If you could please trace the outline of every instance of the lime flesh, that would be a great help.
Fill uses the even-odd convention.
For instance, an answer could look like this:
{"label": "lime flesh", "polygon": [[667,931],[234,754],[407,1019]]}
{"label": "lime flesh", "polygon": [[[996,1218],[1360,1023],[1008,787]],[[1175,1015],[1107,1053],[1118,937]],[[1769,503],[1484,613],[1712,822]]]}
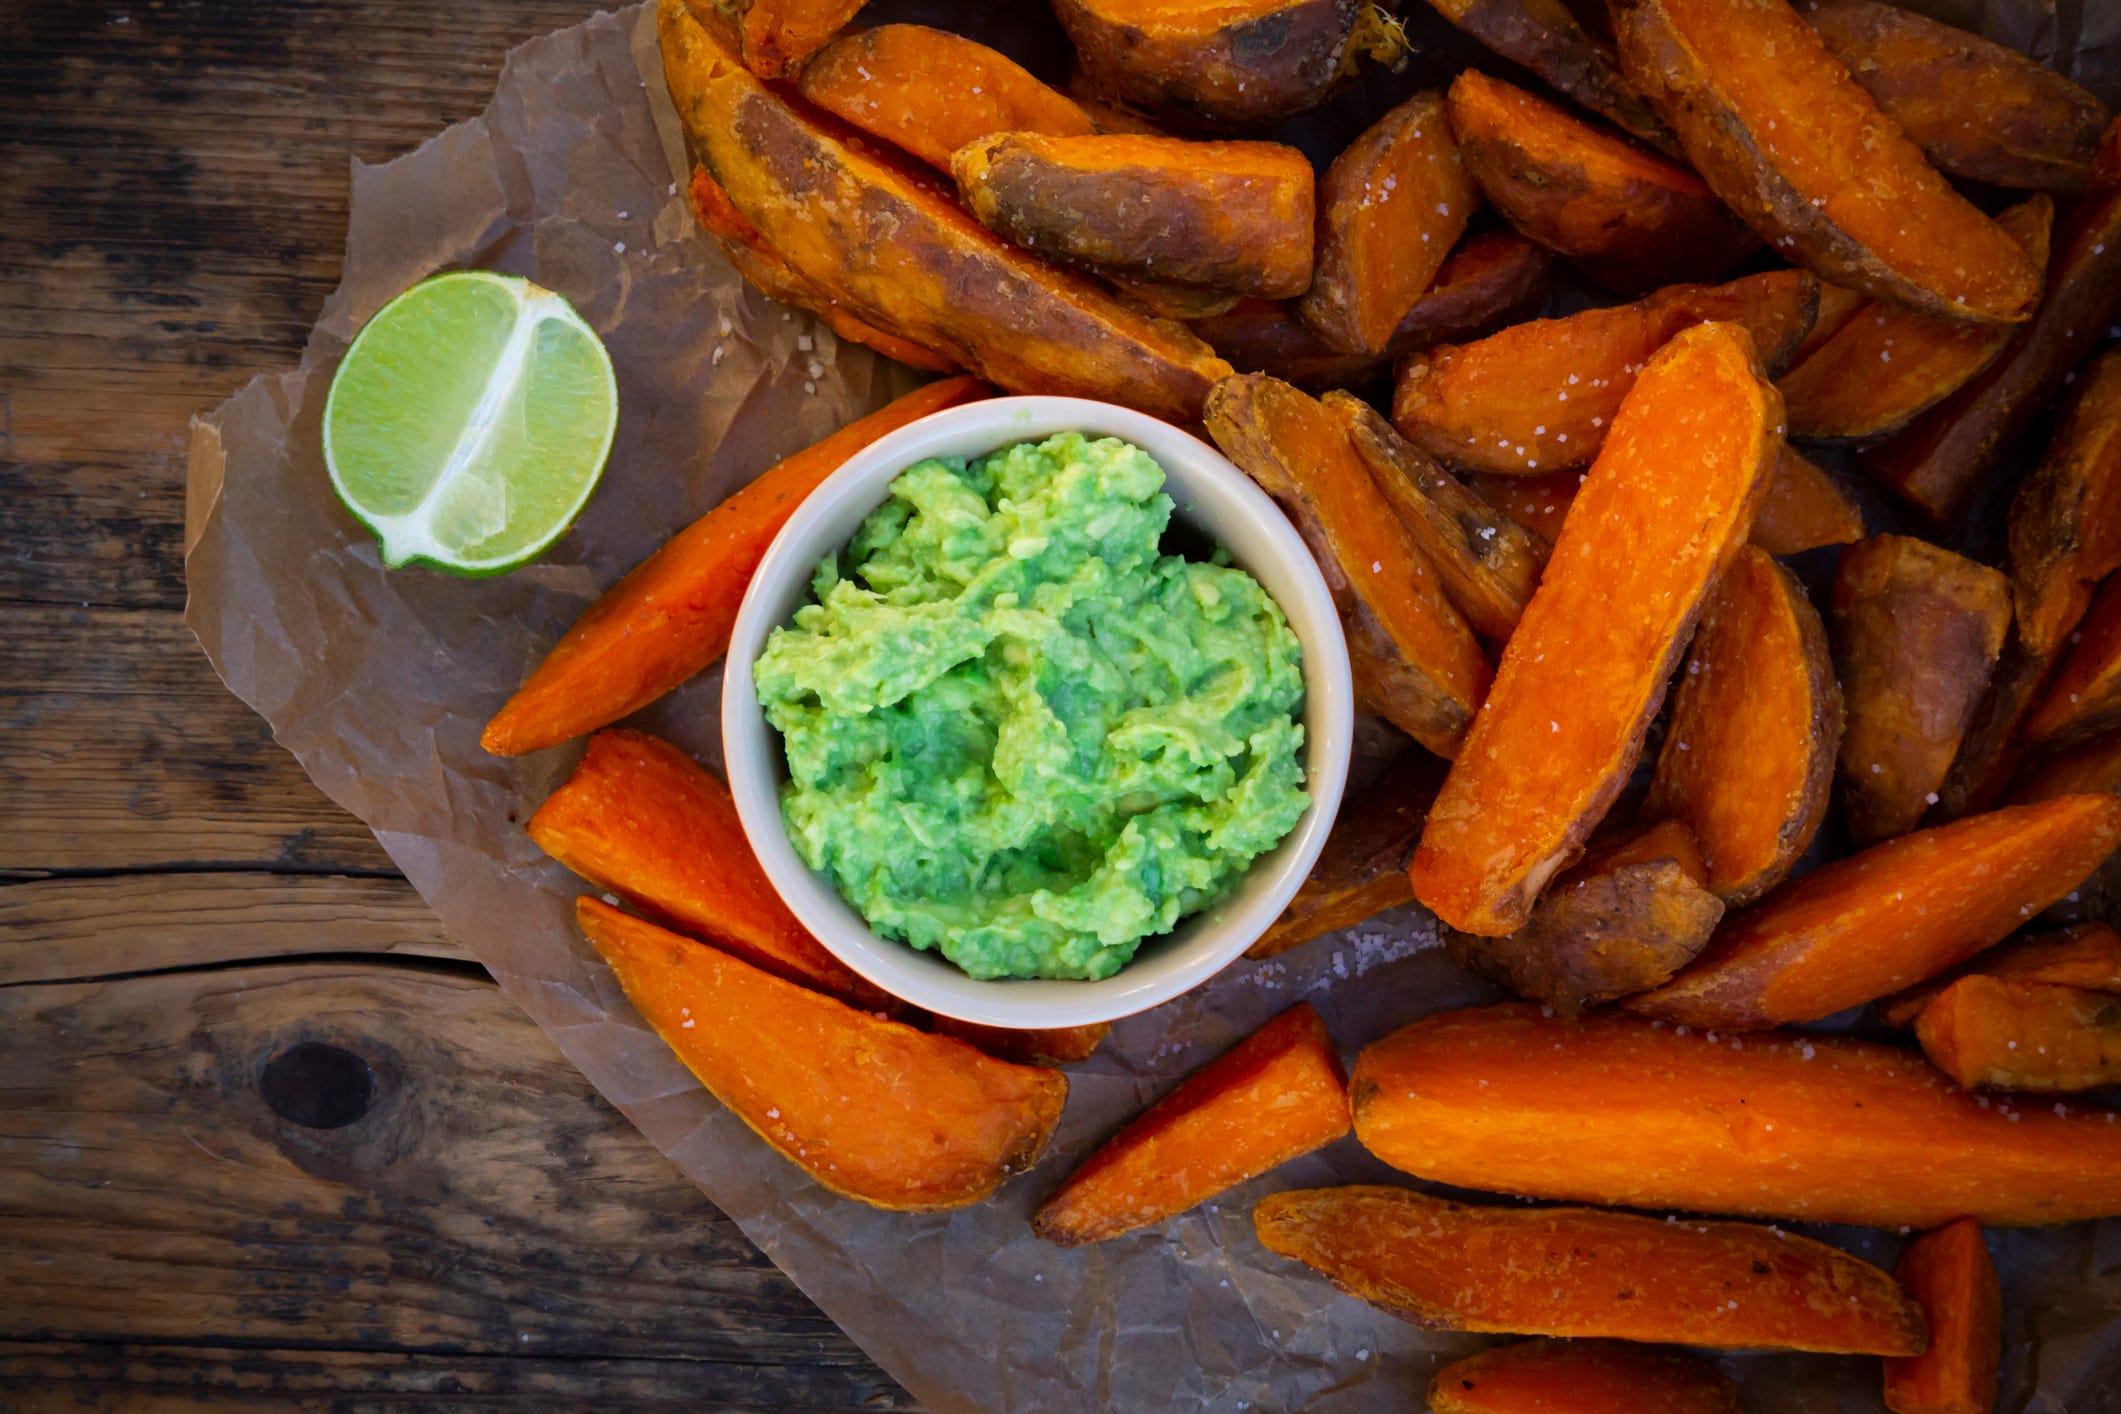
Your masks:
{"label": "lime flesh", "polygon": [[351,512],[375,535],[387,566],[421,563],[462,575],[494,575],[535,560],[566,530],[596,488],[616,430],[617,392],[609,357],[597,337],[564,298],[518,277],[469,270],[433,277],[395,298],[362,327],[334,377],[324,414],[323,451],[334,489]]}

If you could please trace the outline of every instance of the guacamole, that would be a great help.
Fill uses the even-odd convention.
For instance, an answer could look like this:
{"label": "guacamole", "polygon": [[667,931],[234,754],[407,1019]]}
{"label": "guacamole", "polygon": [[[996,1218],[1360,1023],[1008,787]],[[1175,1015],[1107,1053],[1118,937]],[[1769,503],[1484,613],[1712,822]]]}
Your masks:
{"label": "guacamole", "polygon": [[906,469],[842,552],[818,565],[811,602],[771,636],[753,671],[760,705],[784,738],[790,773],[781,804],[793,845],[884,936],[940,952],[974,978],[1103,978],[1118,971],[1146,939],[1220,898],[1304,813],[1301,647],[1274,600],[1242,569],[1159,552],[1173,509],[1159,464],[1130,443],[1066,433],[973,459],[933,458]]}

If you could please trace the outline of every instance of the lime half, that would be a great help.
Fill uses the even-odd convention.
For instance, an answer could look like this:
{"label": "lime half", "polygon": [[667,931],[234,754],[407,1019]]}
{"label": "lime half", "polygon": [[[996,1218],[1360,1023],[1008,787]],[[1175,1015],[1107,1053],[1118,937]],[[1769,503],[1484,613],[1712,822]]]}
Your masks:
{"label": "lime half", "polygon": [[467,577],[497,574],[533,561],[565,531],[596,489],[617,427],[617,394],[611,362],[599,339],[564,298],[518,277],[468,270],[432,277],[395,298],[362,327],[334,376],[324,414],[323,451],[334,489],[351,512],[376,536],[387,566],[420,563]]}

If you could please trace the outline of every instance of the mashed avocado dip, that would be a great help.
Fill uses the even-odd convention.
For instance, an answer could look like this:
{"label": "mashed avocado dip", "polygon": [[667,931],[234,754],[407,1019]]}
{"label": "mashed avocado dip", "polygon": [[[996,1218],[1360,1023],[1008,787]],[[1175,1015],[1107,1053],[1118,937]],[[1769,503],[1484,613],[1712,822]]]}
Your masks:
{"label": "mashed avocado dip", "polygon": [[882,935],[940,951],[972,977],[1099,978],[1116,973],[1145,939],[1216,900],[1294,827],[1303,811],[1300,645],[1271,597],[1242,569],[1158,553],[1172,509],[1159,464],[1130,443],[1066,433],[973,459],[927,459],[902,472],[843,552],[817,567],[813,602],[771,636],[753,671],[760,704],[784,738],[791,777],[781,801],[792,843]]}

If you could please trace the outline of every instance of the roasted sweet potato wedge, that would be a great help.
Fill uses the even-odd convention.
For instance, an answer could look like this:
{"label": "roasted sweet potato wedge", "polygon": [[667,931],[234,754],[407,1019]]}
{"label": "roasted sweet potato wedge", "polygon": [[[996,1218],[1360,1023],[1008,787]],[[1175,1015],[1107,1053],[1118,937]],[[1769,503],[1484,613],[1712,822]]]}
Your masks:
{"label": "roasted sweet potato wedge", "polygon": [[[1750,338],[1738,325],[1710,324],[1686,330],[1654,355],[1629,394],[1561,532],[1541,583],[1503,654],[1494,684],[1432,811],[1409,872],[1416,896],[1455,929],[1484,936],[1502,936],[1523,927],[1543,886],[1575,858],[1632,773],[1673,667],[1718,576],[1742,548],[1781,447],[1779,398],[1761,376]],[[1696,469],[1682,484],[1668,474],[1675,464]]]}
{"label": "roasted sweet potato wedge", "polygon": [[1344,68],[1356,22],[1365,7],[1357,0],[1054,0],[1053,8],[1074,47],[1082,73],[1090,86],[1167,124],[1192,130],[1222,131],[1256,128],[1322,103]]}
{"label": "roasted sweet potato wedge", "polygon": [[1335,158],[1319,185],[1316,270],[1310,286],[1295,306],[1298,317],[1331,346],[1347,353],[1382,354],[1435,277],[1480,203],[1452,137],[1440,91],[1417,93],[1383,116]]}
{"label": "roasted sweet potato wedge", "polygon": [[1736,1387],[1727,1375],[1695,1356],[1622,1341],[1538,1339],[1497,1346],[1443,1367],[1432,1379],[1428,1399],[1432,1414],[1526,1414],[1530,1411],[1567,1409],[1576,1414],[1740,1414]]}
{"label": "roasted sweet potato wedge", "polygon": [[2012,785],[2009,800],[2015,804],[2051,799],[2061,795],[2085,793],[2121,793],[2121,733],[2109,733],[2070,747],[2044,754],[2028,764]]}
{"label": "roasted sweet potato wedge", "polygon": [[1429,0],[1438,13],[1497,52],[1525,68],[1568,97],[1670,155],[1679,155],[1678,139],[1622,74],[1609,48],[1586,31],[1563,0]]}
{"label": "roasted sweet potato wedge", "polygon": [[936,1015],[930,1029],[939,1034],[957,1038],[998,1059],[1025,1065],[1068,1066],[1088,1060],[1111,1032],[1111,1022],[1059,1028],[1015,1028],[991,1027]]}
{"label": "roasted sweet potato wedge", "polygon": [[1470,471],[1459,473],[1462,484],[1492,506],[1552,544],[1559,536],[1568,512],[1585,478],[1585,473],[1573,470],[1553,473],[1522,474]]}
{"label": "roasted sweet potato wedge", "polygon": [[1030,1166],[1049,1138],[1066,1098],[1067,1082],[1057,1071],[999,1061],[956,1039],[925,1033],[772,976],[711,947],[688,940],[585,896],[578,901],[578,922],[618,977],[630,1001],[709,1090],[771,1146],[832,1192],[882,1208],[917,1211],[959,1208],[988,1196],[1005,1178]]}
{"label": "roasted sweet potato wedge", "polygon": [[1028,250],[1094,272],[1271,298],[1299,295],[1313,282],[1314,177],[1308,160],[1295,148],[1269,142],[1201,142],[1126,134],[1052,137],[1030,132],[999,132],[971,141],[953,155],[950,166],[968,208],[983,224]]}
{"label": "roasted sweet potato wedge", "polygon": [[1751,332],[1763,365],[1772,374],[1809,329],[1816,311],[1817,281],[1802,271],[1778,271],[1717,286],[1675,286],[1631,304],[1516,325],[1474,343],[1441,347],[1407,358],[1396,375],[1392,420],[1402,433],[1424,451],[1448,463],[1482,471],[1528,473],[1588,466],[1598,454],[1622,401],[1653,354],[1682,330],[1710,321],[1735,321]]}
{"label": "roasted sweet potato wedge", "polygon": [[695,154],[737,209],[791,269],[867,325],[951,358],[1011,391],[1079,394],[1114,401],[1182,422],[1196,419],[1208,388],[1229,366],[1192,334],[1012,246],[971,219],[939,183],[845,139],[836,120],[795,106],[738,64],[732,51],[679,0],[662,0],[658,19],[667,82]]}
{"label": "roasted sweet potato wedge", "polygon": [[1724,923],[1700,959],[1670,984],[1625,1003],[1630,1010],[1664,1021],[1725,1030],[1744,1030],[1819,1019],[1898,991],[1993,946],[2029,918],[2073,889],[2112,853],[2121,836],[2121,798],[2077,795],[2031,805],[2010,807],[1888,840],[1785,885]]}
{"label": "roasted sweet potato wedge", "polygon": [[1914,828],[1934,802],[1998,662],[2011,617],[2010,584],[1999,572],[1918,539],[1890,534],[1873,537],[1842,550],[1830,604],[1834,660],[1846,699],[1847,723],[1839,758],[1843,810],[1852,840],[1861,848]]}
{"label": "roasted sweet potato wedge", "polygon": [[1226,313],[1245,297],[1203,287],[1131,279],[1106,275],[1106,279],[1122,294],[1134,300],[1159,318],[1190,321],[1214,318]]}
{"label": "roasted sweet potato wedge", "polygon": [[1849,322],[1860,310],[1871,303],[1866,296],[1830,282],[1820,281],[1819,310],[1811,331],[1791,356],[1787,366],[1792,369],[1807,358]]}
{"label": "roasted sweet potato wedge", "polygon": [[2060,654],[2034,655],[2024,647],[2013,622],[1990,683],[1962,737],[1960,748],[1940,792],[1940,799],[1925,820],[1933,824],[1990,809],[2003,799],[2029,751],[2022,728],[2058,664]]}
{"label": "roasted sweet potato wedge", "polygon": [[2057,654],[2085,615],[2099,582],[2121,569],[2121,351],[2095,359],[2075,381],[2042,462],[2021,485],[2012,503],[2009,530],[2009,559],[2019,636],[2034,654]]}
{"label": "roasted sweet potato wedge", "polygon": [[1904,1248],[1894,1276],[1925,1312],[1931,1341],[1921,1355],[1885,1359],[1884,1398],[1893,1414],[1988,1414],[1994,1407],[2001,1352],[2002,1299],[2000,1282],[1978,1222],[1963,1218],[1917,1237]]}
{"label": "roasted sweet potato wedge", "polygon": [[1441,576],[1386,500],[1337,417],[1301,391],[1264,375],[1250,374],[1223,380],[1211,394],[1205,415],[1207,429],[1227,455],[1285,508],[1312,545],[1338,601],[1356,668],[1358,691],[1394,723],[1439,756],[1453,755],[1488,687],[1492,671],[1469,627],[1447,596]]}
{"label": "roasted sweet potato wedge", "polygon": [[1896,123],[1940,171],[1972,181],[2011,187],[2077,191],[2085,185],[2101,134],[2110,116],[2097,97],[2022,53],[1900,6],[1871,0],[1800,0],[1798,11],[1886,115]]}
{"label": "roasted sweet potato wedge", "polygon": [[1930,1001],[1962,977],[1976,974],[2001,980],[2035,983],[2121,994],[2121,935],[2105,922],[2090,922],[2027,938],[1986,951],[1961,966],[1879,1002],[1879,1017],[1892,1027],[1910,1027]]}
{"label": "roasted sweet potato wedge", "polygon": [[1556,105],[1476,70],[1466,70],[1451,84],[1448,113],[1466,167],[1488,202],[1514,229],[1568,259],[1602,285],[1635,297],[1672,283],[1708,281],[1721,276],[1760,246],[1759,238],[1690,171],[1580,119]]}
{"label": "roasted sweet potato wedge", "polygon": [[1964,1087],[2070,1094],[2107,1087],[2121,1079],[2121,997],[2109,992],[1974,974],[1950,984],[1923,1008],[1915,1022],[1915,1033],[1929,1061]]}
{"label": "roasted sweet potato wedge", "polygon": [[2121,577],[2109,578],[2092,600],[2039,703],[2026,718],[2022,729],[2028,742],[2070,745],[2121,727]]}
{"label": "roasted sweet potato wedge", "polygon": [[1693,166],[1709,186],[1780,253],[1834,282],[1920,312],[1968,322],[2012,324],[2029,318],[2040,292],[2040,272],[2008,234],[1951,188],[1784,0],[1615,0],[1612,9],[1622,70],[1677,133]]}
{"label": "roasted sweet potato wedge", "polygon": [[960,377],[926,385],[768,469],[746,487],[683,530],[608,590],[588,608],[483,730],[481,744],[496,755],[515,755],[563,742],[619,719],[660,697],[722,657],[748,582],[772,539],[803,499],[853,454],[896,429],[932,412],[987,395],[978,380]]}
{"label": "roasted sweet potato wedge", "polygon": [[2121,1126],[2101,1114],[1981,1103],[1903,1048],[1814,1035],[1726,1036],[1603,1011],[1571,1022],[1543,1016],[1536,1005],[1513,1003],[1437,1014],[1365,1048],[1352,1070],[1350,1091],[1357,1137],[1375,1156],[1410,1174],[1445,1184],[1559,1200],[1883,1226],[1934,1226],[1966,1215],[1997,1226],[2043,1225],[2121,1212]]}
{"label": "roasted sweet potato wedge", "polygon": [[1283,1192],[1263,1200],[1255,1210],[1255,1228],[1267,1250],[1302,1261],[1330,1278],[1336,1286],[1422,1328],[1608,1338],[1734,1348],[1909,1354],[1925,1348],[1922,1312],[1883,1271],[1824,1244],[1766,1227],[1730,1222],[1674,1222],[1592,1209],[1471,1207],[1398,1187],[1350,1186]]}
{"label": "roasted sweet potato wedge", "polygon": [[1353,926],[1386,909],[1413,901],[1406,869],[1428,809],[1443,778],[1442,762],[1425,751],[1410,751],[1394,763],[1369,788],[1344,800],[1324,849],[1302,887],[1275,923],[1247,950],[1247,958],[1270,958],[1330,931]]}
{"label": "roasted sweet potato wedge", "polygon": [[862,7],[866,0],[707,0],[701,7],[703,13],[728,26],[729,36],[749,71],[762,78],[775,79],[793,76],[808,57],[827,43]]}
{"label": "roasted sweet potato wedge", "polygon": [[[1943,320],[1878,301],[1870,301],[1833,336],[1777,381],[1785,397],[1791,437],[1858,443],[1888,435],[1965,385],[2001,353],[2012,337],[2011,326],[1975,325]],[[2054,204],[2042,194],[2000,214],[1996,219],[2042,272],[2047,266]]]}
{"label": "roasted sweet potato wedge", "polygon": [[1825,815],[1843,722],[1843,704],[1821,619],[1798,582],[1759,548],[1748,546],[1717,583],[1692,644],[1643,812],[1644,819],[1681,821],[1699,844],[1710,890],[1732,907],[1749,903],[1783,880],[1810,845]]}
{"label": "roasted sweet potato wedge", "polygon": [[1350,1128],[1343,1071],[1321,1018],[1309,1004],[1299,1003],[1196,1073],[1095,1151],[1040,1208],[1031,1224],[1039,1237],[1066,1247],[1101,1241],[1173,1217],[1220,1193],[1344,1136]]}
{"label": "roasted sweet potato wedge", "polygon": [[1046,85],[1005,55],[960,35],[917,24],[886,24],[840,36],[815,54],[803,70],[799,87],[804,98],[870,134],[893,143],[946,173],[954,152],[974,140],[997,132],[1022,131],[1058,137],[1090,135],[1099,129],[1072,99]]}

